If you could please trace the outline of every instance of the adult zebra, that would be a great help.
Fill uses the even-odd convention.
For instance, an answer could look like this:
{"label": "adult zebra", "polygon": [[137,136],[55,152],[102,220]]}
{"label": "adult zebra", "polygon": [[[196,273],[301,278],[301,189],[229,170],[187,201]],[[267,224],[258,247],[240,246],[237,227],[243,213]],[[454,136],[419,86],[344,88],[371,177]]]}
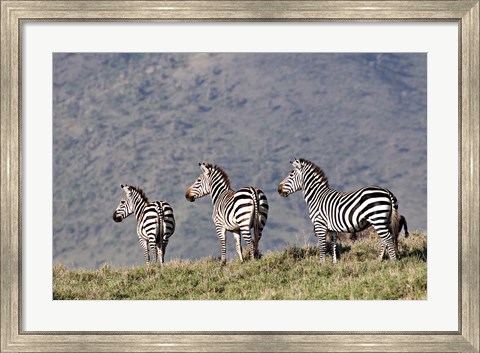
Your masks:
{"label": "adult zebra", "polygon": [[320,250],[320,262],[324,261],[326,249],[326,232],[330,231],[332,235],[333,250],[333,262],[336,263],[336,255],[335,232],[358,232],[372,224],[381,241],[381,251],[378,259],[382,260],[386,249],[391,260],[396,260],[396,253],[393,237],[391,230],[395,230],[399,227],[394,223],[398,222],[398,206],[396,197],[387,189],[376,186],[368,186],[352,192],[340,192],[330,188],[325,174],[316,164],[304,159],[296,159],[292,162],[293,170],[279,185],[278,190],[279,194],[284,197],[299,190],[303,190],[304,197],[309,209],[309,216],[314,226],[314,230]]}
{"label": "adult zebra", "polygon": [[[227,230],[233,233],[236,241],[236,251],[241,261],[243,261],[241,242],[241,235],[247,243],[251,260],[259,257],[259,243],[263,229],[266,223],[269,208],[266,196],[260,189],[250,186],[244,187],[236,191],[232,190],[230,180],[224,170],[220,166],[203,163],[198,163],[201,169],[201,173],[193,185],[187,189],[185,196],[188,201],[193,202],[197,199],[209,194],[212,196],[213,210],[212,217],[221,246],[221,261],[222,265],[226,265],[226,240],[225,236]],[[254,228],[254,239],[252,240],[250,229]]]}
{"label": "adult zebra", "polygon": [[166,201],[149,201],[144,192],[141,188],[127,185],[121,185],[124,195],[113,214],[113,221],[120,222],[133,213],[135,213],[138,239],[144,251],[146,263],[149,264],[150,260],[149,248],[152,254],[156,263],[158,258],[163,265],[166,249],[169,239],[175,231],[175,221],[172,207]]}

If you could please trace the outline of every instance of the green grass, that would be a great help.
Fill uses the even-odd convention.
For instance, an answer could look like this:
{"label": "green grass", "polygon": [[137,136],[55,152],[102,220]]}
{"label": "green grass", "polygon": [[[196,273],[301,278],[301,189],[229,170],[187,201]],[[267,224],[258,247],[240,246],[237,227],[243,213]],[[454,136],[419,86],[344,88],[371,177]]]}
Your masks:
{"label": "green grass", "polygon": [[162,267],[156,265],[127,268],[116,268],[106,265],[97,270],[68,270],[64,265],[56,265],[53,269],[53,298],[59,300],[85,299],[90,300],[104,299],[109,300],[131,299],[136,300],[158,299],[169,300],[232,300],[245,299],[292,300],[299,299],[318,300],[373,299],[377,300],[390,299],[427,299],[427,267],[426,234],[412,233],[408,239],[400,237],[400,260],[396,262],[384,261],[380,262],[376,259],[379,246],[378,238],[372,235],[353,242],[346,240],[342,240],[340,260],[336,265],[332,264],[330,255],[324,264],[319,263],[318,250],[313,246],[287,247],[284,251],[267,253],[259,260],[240,263],[238,259],[233,259],[234,253],[228,254],[231,260],[222,268],[218,259],[201,259],[197,261],[175,260],[168,262]]}

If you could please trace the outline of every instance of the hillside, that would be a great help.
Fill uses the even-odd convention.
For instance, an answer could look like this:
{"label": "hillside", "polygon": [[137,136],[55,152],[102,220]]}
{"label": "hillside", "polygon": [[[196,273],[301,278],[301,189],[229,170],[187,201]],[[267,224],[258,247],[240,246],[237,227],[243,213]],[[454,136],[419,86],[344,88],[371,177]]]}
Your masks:
{"label": "hillside", "polygon": [[[134,54],[58,53],[53,55],[53,261],[71,268],[97,268],[104,263],[123,267],[143,264],[143,254],[137,240],[134,218],[119,224],[112,222],[112,214],[122,195],[120,184],[139,185],[151,200],[162,199],[172,204],[177,219],[177,229],[167,249],[166,259],[194,259],[219,255],[219,246],[211,219],[211,202],[209,197],[189,204],[183,194],[199,175],[198,161],[220,164],[230,176],[234,188],[255,184],[267,194],[271,210],[260,248],[263,252],[283,250],[287,246],[314,242],[303,198],[300,194],[283,199],[276,193],[277,185],[292,168],[288,161],[294,157],[310,159],[323,168],[332,186],[341,190],[348,190],[371,184],[382,185],[392,190],[398,198],[400,212],[407,217],[410,229],[427,230],[427,185],[426,54],[246,54],[198,53]],[[234,258],[233,236],[227,234],[227,258]]]}
{"label": "hillside", "polygon": [[355,242],[346,241],[341,248],[341,260],[334,265],[329,254],[325,263],[320,266],[317,249],[308,245],[289,247],[277,252],[268,252],[259,260],[241,263],[236,258],[222,268],[218,259],[204,258],[196,261],[175,259],[161,268],[155,265],[124,268],[115,268],[105,265],[96,270],[75,269],[69,271],[64,265],[55,265],[53,271],[53,298],[59,300],[246,300],[425,300],[427,296],[427,267],[426,234],[415,233],[407,239],[400,238],[401,259],[395,263],[387,261],[379,262],[376,258],[377,239],[373,236],[363,238]]}

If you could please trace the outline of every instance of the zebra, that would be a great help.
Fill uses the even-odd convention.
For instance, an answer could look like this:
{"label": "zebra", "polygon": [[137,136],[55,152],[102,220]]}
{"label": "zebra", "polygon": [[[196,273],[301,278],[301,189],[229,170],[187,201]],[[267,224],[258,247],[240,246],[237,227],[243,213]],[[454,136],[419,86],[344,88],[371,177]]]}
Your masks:
{"label": "zebra", "polygon": [[175,221],[172,207],[166,201],[149,201],[144,192],[141,188],[122,184],[121,187],[124,191],[124,195],[113,214],[113,221],[120,222],[133,213],[135,213],[138,239],[144,251],[144,255],[147,266],[150,262],[150,257],[149,250],[151,251],[155,262],[160,258],[160,263],[163,264],[166,249],[169,239],[175,231]]}
{"label": "zebra", "polygon": [[[241,242],[241,236],[246,241],[249,251],[250,259],[259,258],[259,242],[267,220],[269,205],[265,194],[258,188],[251,186],[243,187],[236,191],[232,189],[229,177],[221,167],[217,165],[203,163],[199,163],[201,173],[193,185],[188,188],[185,194],[186,199],[191,202],[206,195],[211,194],[213,206],[213,212],[212,217],[221,246],[221,264],[226,265],[226,240],[225,236],[227,230],[233,233],[236,243],[236,251],[242,263],[243,261],[242,249]],[[254,228],[254,239],[252,240],[250,229]]]}
{"label": "zebra", "polygon": [[372,225],[380,238],[381,242],[381,249],[378,259],[382,260],[386,249],[389,257],[392,261],[396,261],[396,251],[393,238],[397,236],[391,232],[396,232],[398,228],[398,206],[397,199],[391,191],[378,186],[368,186],[352,192],[339,192],[329,187],[328,179],[322,169],[313,163],[305,159],[295,159],[292,163],[293,169],[290,173],[278,186],[278,193],[283,197],[303,189],[303,194],[309,210],[309,215],[314,227],[314,231],[320,251],[320,262],[324,262],[326,249],[326,234],[328,230],[332,236],[332,242],[333,262],[336,263],[336,232],[343,232],[350,233],[360,231]]}

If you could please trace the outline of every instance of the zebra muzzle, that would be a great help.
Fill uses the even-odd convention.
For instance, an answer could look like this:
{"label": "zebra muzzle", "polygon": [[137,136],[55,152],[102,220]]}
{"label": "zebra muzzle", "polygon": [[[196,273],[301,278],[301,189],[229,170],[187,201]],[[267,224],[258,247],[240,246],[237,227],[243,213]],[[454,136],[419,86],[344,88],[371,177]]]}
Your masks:
{"label": "zebra muzzle", "polygon": [[122,217],[116,214],[118,213],[114,212],[113,215],[113,220],[116,222],[120,222],[122,221]]}
{"label": "zebra muzzle", "polygon": [[188,201],[193,202],[195,201],[195,197],[194,196],[190,194],[190,189],[188,189],[185,194],[185,197]]}
{"label": "zebra muzzle", "polygon": [[279,184],[278,188],[278,192],[282,197],[286,197],[288,196],[288,192],[284,191],[283,188],[283,184],[281,184],[283,183]]}

